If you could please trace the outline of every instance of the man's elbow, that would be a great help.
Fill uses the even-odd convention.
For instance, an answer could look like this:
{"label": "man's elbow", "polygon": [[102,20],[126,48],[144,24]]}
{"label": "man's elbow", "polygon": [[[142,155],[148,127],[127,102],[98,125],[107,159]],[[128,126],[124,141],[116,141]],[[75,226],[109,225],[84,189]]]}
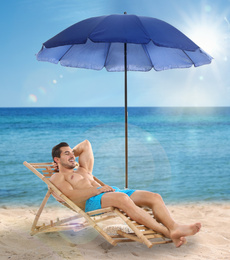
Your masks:
{"label": "man's elbow", "polygon": [[90,141],[86,139],[86,140],[83,141],[84,145],[87,146],[91,147],[91,145]]}
{"label": "man's elbow", "polygon": [[83,141],[84,146],[84,150],[89,150],[87,151],[92,150],[92,147],[90,141],[86,139],[86,140]]}

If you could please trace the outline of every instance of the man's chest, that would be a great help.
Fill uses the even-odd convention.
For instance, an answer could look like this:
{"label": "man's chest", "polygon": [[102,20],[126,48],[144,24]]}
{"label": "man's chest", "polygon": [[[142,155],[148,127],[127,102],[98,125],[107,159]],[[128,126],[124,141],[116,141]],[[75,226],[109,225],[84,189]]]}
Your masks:
{"label": "man's chest", "polygon": [[94,180],[93,181],[93,176],[91,174],[83,172],[79,173],[80,172],[76,172],[71,175],[69,175],[66,179],[66,181],[70,183],[73,187],[74,188],[85,188],[89,186],[91,186],[91,184]]}

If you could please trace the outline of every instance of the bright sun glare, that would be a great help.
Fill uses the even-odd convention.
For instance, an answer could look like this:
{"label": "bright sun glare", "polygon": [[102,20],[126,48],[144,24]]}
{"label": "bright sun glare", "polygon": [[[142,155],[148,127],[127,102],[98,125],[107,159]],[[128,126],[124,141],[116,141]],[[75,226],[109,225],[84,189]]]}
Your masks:
{"label": "bright sun glare", "polygon": [[[205,12],[199,17],[189,17],[187,16],[185,20],[187,28],[187,36],[192,40],[202,49],[210,55],[216,59],[217,58],[222,57],[223,59],[227,59],[226,52],[227,47],[229,43],[230,35],[230,24],[227,18],[224,14],[222,15],[218,15],[213,13],[213,9],[212,12],[209,16],[209,12]],[[210,11],[211,9],[205,9]]]}
{"label": "bright sun glare", "polygon": [[198,28],[193,28],[193,32],[191,32],[191,37],[195,43],[209,54],[214,57],[216,53],[220,51],[220,44],[219,42],[221,38],[221,32],[220,32],[214,28],[207,27],[206,25],[200,25],[202,26],[198,26]]}
{"label": "bright sun glare", "polygon": [[[183,28],[180,30],[203,50],[214,58],[208,70],[203,69],[190,70],[187,80],[187,90],[180,94],[181,100],[184,100],[184,105],[201,106],[212,106],[220,101],[218,93],[221,92],[226,91],[225,84],[222,72],[225,70],[227,65],[230,60],[230,19],[229,15],[230,7],[227,7],[222,13],[218,13],[218,9],[214,7],[215,3],[211,6],[202,4],[198,7],[195,8],[191,5],[185,13],[182,9],[180,13],[184,21]],[[209,78],[216,79],[216,81],[211,82]],[[208,75],[207,71],[208,71],[212,74]],[[219,88],[220,91],[215,90]]]}

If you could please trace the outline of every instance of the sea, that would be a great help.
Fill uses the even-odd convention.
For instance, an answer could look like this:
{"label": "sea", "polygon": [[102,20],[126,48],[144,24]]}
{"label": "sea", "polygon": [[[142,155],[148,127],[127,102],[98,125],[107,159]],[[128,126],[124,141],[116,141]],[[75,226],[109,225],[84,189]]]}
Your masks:
{"label": "sea", "polygon": [[[160,193],[166,203],[215,202],[223,202],[230,201],[230,107],[128,107],[128,188],[139,189]],[[92,145],[95,159],[93,174],[105,183],[109,185],[117,186],[121,188],[125,188],[125,123],[123,107],[84,107],[79,108],[71,107],[63,108],[0,108],[0,206],[35,206],[40,204],[47,190],[47,185],[23,165],[23,161],[32,162],[48,162],[52,161],[51,153],[52,147],[60,142],[66,142],[72,147],[86,139],[90,141]],[[49,204],[55,206],[56,201],[51,197]]]}

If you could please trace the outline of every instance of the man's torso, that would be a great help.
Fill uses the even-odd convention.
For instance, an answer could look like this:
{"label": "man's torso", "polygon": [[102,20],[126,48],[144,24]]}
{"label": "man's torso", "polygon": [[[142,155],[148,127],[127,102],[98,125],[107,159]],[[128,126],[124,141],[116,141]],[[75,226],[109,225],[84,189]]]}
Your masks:
{"label": "man's torso", "polygon": [[[61,183],[68,182],[74,190],[81,190],[93,187],[99,187],[101,186],[98,182],[94,180],[93,175],[85,170],[85,169],[81,167],[77,167],[79,168],[72,173],[65,176],[65,175],[59,172],[60,173],[55,173],[55,175],[58,175],[58,180],[60,186]],[[81,208],[84,209],[85,205],[85,200],[83,203],[83,201],[76,204]],[[51,179],[49,180],[53,181],[51,176]],[[56,181],[52,182],[55,184]]]}
{"label": "man's torso", "polygon": [[77,170],[65,177],[65,181],[67,181],[73,188],[74,189],[85,189],[93,187],[99,187],[100,185],[99,183],[95,181],[92,174],[87,172],[85,169],[79,167]]}

